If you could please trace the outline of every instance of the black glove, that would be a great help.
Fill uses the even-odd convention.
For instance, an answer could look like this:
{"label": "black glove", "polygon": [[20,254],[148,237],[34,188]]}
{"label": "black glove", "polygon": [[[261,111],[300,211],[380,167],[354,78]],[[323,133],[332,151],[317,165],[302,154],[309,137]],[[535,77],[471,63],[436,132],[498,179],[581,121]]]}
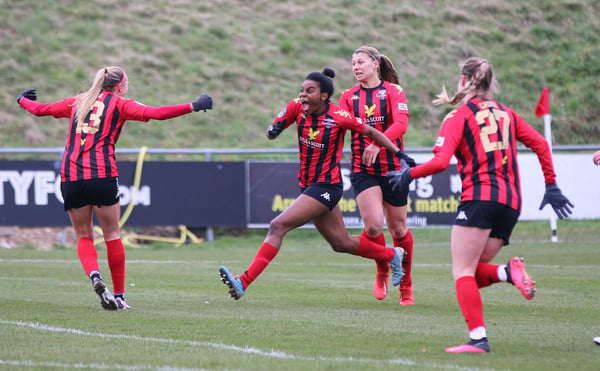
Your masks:
{"label": "black glove", "polygon": [[395,191],[398,189],[398,191],[403,191],[408,188],[409,184],[411,183],[413,179],[410,173],[411,168],[407,162],[403,159],[401,159],[401,170],[395,171],[391,171],[386,174],[388,181],[392,186],[392,190]]}
{"label": "black glove", "polygon": [[280,124],[273,124],[268,128],[267,132],[270,137],[273,138],[277,137],[282,131],[284,127],[283,123],[278,123]]}
{"label": "black glove", "polygon": [[[399,150],[399,151],[395,153],[395,156],[401,160],[401,161],[404,160],[408,166],[413,167],[417,166],[415,160],[406,154],[401,150]],[[404,168],[404,166],[401,167]]]}
{"label": "black glove", "polygon": [[24,97],[34,101],[38,100],[37,99],[36,89],[32,88],[31,89],[27,89],[21,92],[17,97],[17,103],[19,103],[22,97],[23,98]]}
{"label": "black glove", "polygon": [[562,193],[561,191],[555,183],[551,184],[546,184],[546,189],[541,204],[539,208],[541,210],[546,204],[550,204],[559,218],[562,219],[568,217],[569,214],[572,214],[571,208],[575,207]]}
{"label": "black glove", "polygon": [[212,109],[213,106],[212,97],[206,94],[201,94],[203,95],[199,96],[197,100],[191,103],[193,105],[193,109],[196,113],[197,112],[201,110],[205,110],[204,111]]}

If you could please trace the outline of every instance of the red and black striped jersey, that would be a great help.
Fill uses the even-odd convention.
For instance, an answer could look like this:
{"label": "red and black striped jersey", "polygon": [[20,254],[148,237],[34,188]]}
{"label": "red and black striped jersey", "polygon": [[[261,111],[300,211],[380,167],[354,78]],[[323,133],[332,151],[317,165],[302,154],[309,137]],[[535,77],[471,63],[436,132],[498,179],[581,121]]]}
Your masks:
{"label": "red and black striped jersey", "polygon": [[[403,149],[403,142],[402,137],[407,130],[409,113],[405,94],[401,86],[385,81],[375,88],[363,88],[360,84],[343,92],[340,97],[339,102],[340,107],[352,114],[366,125],[371,126],[384,133],[398,148]],[[393,154],[381,146],[379,155],[372,166],[368,166],[362,163],[362,154],[365,148],[373,142],[369,137],[356,133],[351,133],[352,172],[364,172],[376,175],[385,176],[389,170],[400,170],[400,160]]]}
{"label": "red and black striped jersey", "polygon": [[491,99],[473,98],[466,103],[449,113],[443,121],[434,149],[434,158],[426,163],[411,169],[411,176],[417,178],[437,173],[448,167],[452,154],[457,158],[457,168],[462,180],[462,201],[476,200],[500,202],[520,212],[522,204],[516,141],[523,143],[537,155],[547,184],[555,183],[556,177],[553,166],[550,148],[544,137],[533,128],[522,118],[511,109]]}
{"label": "red and black striped jersey", "polygon": [[278,127],[282,130],[296,122],[297,128],[300,164],[298,175],[300,187],[304,188],[313,183],[319,182],[332,184],[341,183],[341,177],[339,164],[342,158],[345,132],[349,130],[359,133],[363,133],[366,126],[336,105],[328,103],[325,112],[319,114],[307,115],[303,112],[302,105],[299,99],[293,99],[277,116],[272,124],[274,127]]}
{"label": "red and black striped jersey", "polygon": [[126,120],[131,120],[147,122],[151,119],[163,120],[189,113],[193,110],[189,103],[177,105],[157,107],[146,106],[131,99],[122,98],[108,91],[103,91],[81,124],[75,117],[75,113],[78,97],[70,97],[58,102],[45,104],[23,98],[20,102],[21,106],[36,116],[47,116],[51,115],[57,118],[70,118],[71,120],[61,166],[61,178],[63,182],[98,178],[117,177],[118,171],[115,156],[115,145],[120,135],[123,126]]}

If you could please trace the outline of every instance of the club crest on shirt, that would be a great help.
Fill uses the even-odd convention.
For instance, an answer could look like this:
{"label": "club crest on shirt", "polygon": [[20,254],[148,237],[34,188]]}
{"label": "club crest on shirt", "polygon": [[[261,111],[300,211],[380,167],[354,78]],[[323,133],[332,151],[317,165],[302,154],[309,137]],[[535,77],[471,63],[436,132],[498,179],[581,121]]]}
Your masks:
{"label": "club crest on shirt", "polygon": [[335,127],[335,121],[331,118],[325,118],[323,121],[323,125],[324,125],[326,129],[331,129],[334,125]]}
{"label": "club crest on shirt", "polygon": [[379,90],[376,95],[380,100],[382,100],[386,99],[387,94],[386,90]]}

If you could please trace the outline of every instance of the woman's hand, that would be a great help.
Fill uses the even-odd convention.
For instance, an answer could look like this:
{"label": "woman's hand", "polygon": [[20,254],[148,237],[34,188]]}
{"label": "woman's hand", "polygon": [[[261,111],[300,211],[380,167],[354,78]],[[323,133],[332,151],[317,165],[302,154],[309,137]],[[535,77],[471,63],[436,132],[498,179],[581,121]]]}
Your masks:
{"label": "woman's hand", "polygon": [[367,146],[363,152],[362,159],[363,164],[370,166],[376,161],[378,156],[380,152],[380,148],[376,145],[372,143],[368,146]]}

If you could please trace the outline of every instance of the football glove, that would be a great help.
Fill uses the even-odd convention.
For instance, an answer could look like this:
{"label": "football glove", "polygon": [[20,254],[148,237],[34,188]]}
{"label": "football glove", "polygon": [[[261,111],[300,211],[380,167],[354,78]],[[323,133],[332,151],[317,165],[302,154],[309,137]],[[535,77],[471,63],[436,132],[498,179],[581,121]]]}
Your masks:
{"label": "football glove", "polygon": [[[413,167],[417,166],[415,160],[406,154],[401,150],[399,150],[399,151],[395,153],[395,156],[401,160],[401,165],[403,159],[407,165],[411,167]],[[403,164],[402,168],[406,167]]]}
{"label": "football glove", "polygon": [[206,112],[206,110],[209,110],[213,108],[213,104],[212,97],[206,94],[201,94],[197,99],[197,100],[191,103],[195,112],[202,110]]}
{"label": "football glove", "polygon": [[411,168],[407,162],[402,158],[400,162],[401,164],[401,170],[395,171],[391,171],[386,174],[388,181],[392,186],[392,190],[401,192],[408,188],[409,184],[411,183],[413,179],[410,173]]}
{"label": "football glove", "polygon": [[282,131],[284,127],[285,126],[281,123],[277,123],[279,124],[274,124],[270,125],[267,131],[268,135],[272,138],[274,138],[278,136]]}
{"label": "football glove", "polygon": [[555,182],[551,184],[546,184],[546,189],[541,204],[539,208],[541,210],[546,204],[550,204],[553,209],[557,215],[560,219],[567,218],[572,212],[571,208],[575,207],[562,193]]}
{"label": "football glove", "polygon": [[36,89],[32,88],[22,91],[17,97],[17,103],[20,103],[21,98],[25,97],[31,100],[36,101],[37,99]]}

